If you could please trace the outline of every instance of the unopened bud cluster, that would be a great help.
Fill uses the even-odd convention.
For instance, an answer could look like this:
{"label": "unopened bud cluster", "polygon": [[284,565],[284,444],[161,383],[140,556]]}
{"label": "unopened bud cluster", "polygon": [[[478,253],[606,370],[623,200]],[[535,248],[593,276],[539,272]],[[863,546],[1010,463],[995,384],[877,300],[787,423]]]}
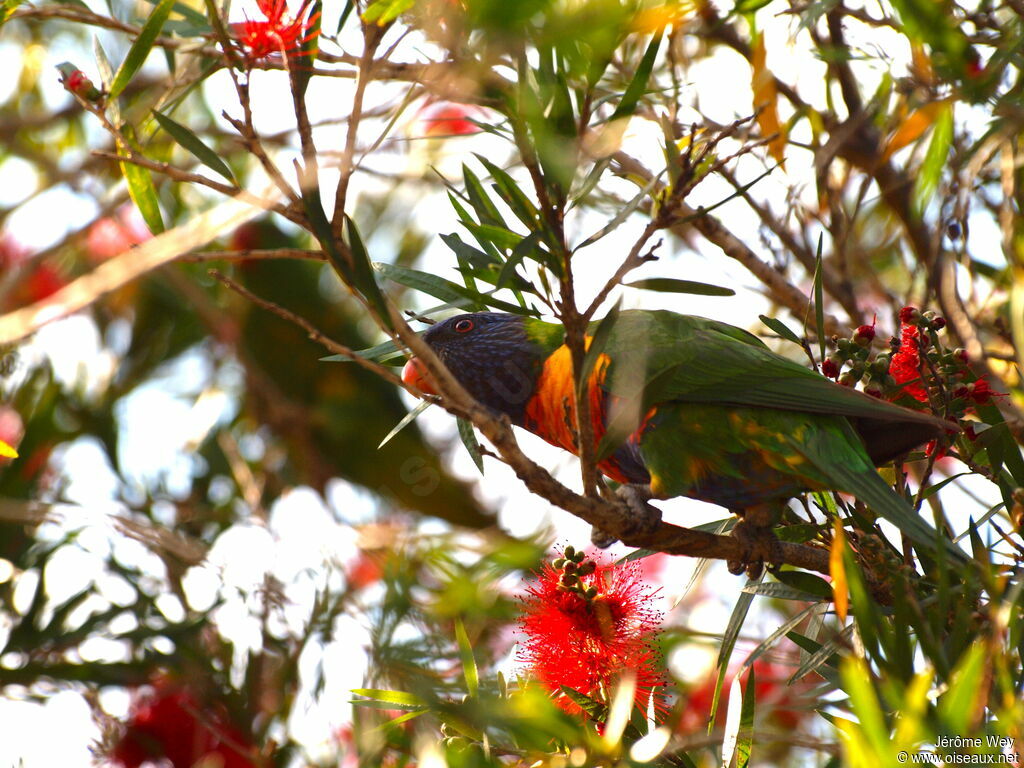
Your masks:
{"label": "unopened bud cluster", "polygon": [[558,583],[558,591],[574,592],[589,601],[597,597],[598,591],[596,587],[583,585],[582,579],[592,574],[597,569],[594,561],[586,559],[584,553],[570,545],[565,548],[563,555],[552,562],[552,567],[557,571],[561,572]]}
{"label": "unopened bud cluster", "polygon": [[837,379],[840,384],[851,387],[862,382],[866,393],[880,398],[886,390],[895,386],[896,382],[889,374],[890,356],[882,353],[871,359],[871,346],[876,335],[875,324],[859,326],[850,338],[843,338],[834,335],[832,341],[835,351],[822,363],[821,370],[822,374],[830,378]]}

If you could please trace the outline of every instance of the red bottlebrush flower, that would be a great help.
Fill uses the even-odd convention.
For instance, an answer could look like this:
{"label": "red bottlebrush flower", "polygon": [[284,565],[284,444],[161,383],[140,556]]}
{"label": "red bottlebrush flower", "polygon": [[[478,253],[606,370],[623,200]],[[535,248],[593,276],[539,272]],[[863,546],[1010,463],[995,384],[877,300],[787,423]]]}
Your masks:
{"label": "red bottlebrush flower", "polygon": [[905,307],[900,313],[902,323],[899,349],[892,357],[889,372],[898,385],[918,379],[904,387],[899,391],[909,395],[920,402],[928,402],[927,392],[921,382],[919,345],[918,347],[919,330],[916,326],[902,320],[907,309],[917,311],[911,307]]}
{"label": "red bottlebrush flower", "polygon": [[302,45],[308,41],[313,33],[310,31],[317,19],[316,14],[304,19],[311,0],[305,0],[294,17],[287,14],[287,0],[257,0],[258,6],[266,20],[253,20],[247,19],[243,22],[231,25],[233,33],[249,59],[253,61],[271,56],[276,53],[291,58],[299,54]]}
{"label": "red bottlebrush flower", "polygon": [[827,358],[821,362],[821,371],[822,375],[828,378],[837,379],[840,374],[840,366],[835,363],[831,358]]}
{"label": "red bottlebrush flower", "polygon": [[992,390],[986,379],[977,379],[970,388],[969,397],[975,403],[981,405],[985,405],[990,403],[992,397],[1002,397],[1007,396],[1003,393],[998,393]]}
{"label": "red bottlebrush flower", "polygon": [[580,714],[583,710],[560,691],[564,686],[596,699],[605,698],[624,674],[633,673],[636,677],[635,704],[644,710],[653,695],[657,709],[665,711],[655,691],[664,681],[658,666],[658,657],[653,645],[663,614],[653,606],[656,593],[641,580],[641,565],[634,563],[613,565],[591,560],[573,561],[571,548],[567,548],[565,570],[546,563],[522,598],[523,610],[519,628],[522,636],[518,660],[529,668],[530,673],[555,696],[558,704],[569,713]]}
{"label": "red bottlebrush flower", "polygon": [[202,704],[186,689],[165,680],[159,680],[153,692],[136,700],[124,732],[111,751],[110,759],[121,768],[139,768],[144,764],[169,764],[175,768],[193,768],[196,764],[216,765],[222,768],[255,768],[261,764],[255,756],[256,750],[242,733],[230,723],[224,709]]}
{"label": "red bottlebrush flower", "polygon": [[423,107],[418,118],[419,126],[417,133],[424,136],[431,137],[467,135],[477,133],[481,130],[470,118],[480,117],[480,110],[472,106],[451,102],[440,102]]}

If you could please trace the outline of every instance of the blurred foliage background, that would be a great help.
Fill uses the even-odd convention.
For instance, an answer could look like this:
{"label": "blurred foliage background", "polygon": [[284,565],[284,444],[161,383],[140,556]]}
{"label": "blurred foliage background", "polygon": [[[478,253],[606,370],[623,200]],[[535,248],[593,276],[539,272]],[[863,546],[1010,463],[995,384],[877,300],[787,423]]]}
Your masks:
{"label": "blurred foliage background", "polygon": [[[181,0],[1,1],[0,57],[10,75],[0,87],[0,437],[19,457],[0,460],[0,702],[12,735],[0,742],[0,760],[16,765],[330,766],[893,765],[907,754],[991,754],[1017,766],[1024,737],[1021,535],[1024,519],[1020,358],[1024,338],[1021,8],[1017,2],[705,0],[393,0],[235,4]],[[749,328],[793,358],[832,359],[852,386],[870,387],[907,305],[936,313],[933,399],[911,405],[959,420],[966,431],[947,452],[914,453],[893,480],[970,562],[923,557],[863,509],[823,493],[795,507],[780,536],[830,553],[828,575],[788,567],[743,585],[719,564],[649,553],[637,559],[663,619],[656,639],[663,706],[646,711],[616,685],[562,707],[519,660],[521,596],[557,542],[583,544],[585,528],[519,486],[509,469],[476,451],[472,426],[429,411],[384,441],[417,405],[392,382],[353,362],[321,361],[333,351],[231,285],[304,319],[325,336],[390,367],[404,361],[384,334],[383,297],[415,318],[486,307],[551,316],[570,284],[587,306],[627,256],[650,247],[663,236],[659,257],[636,270],[648,289],[613,287],[628,304],[706,314]],[[204,231],[199,247],[180,247],[187,226],[244,190],[268,209]],[[672,520],[721,533],[731,524],[724,511],[683,500],[664,505]],[[579,470],[536,440],[524,447],[574,488]],[[866,361],[842,353],[863,325],[877,329]],[[76,290],[87,299],[72,316],[45,325]],[[129,281],[136,253],[163,255]],[[972,382],[943,372],[966,359]],[[957,394],[981,381],[995,396]]]}

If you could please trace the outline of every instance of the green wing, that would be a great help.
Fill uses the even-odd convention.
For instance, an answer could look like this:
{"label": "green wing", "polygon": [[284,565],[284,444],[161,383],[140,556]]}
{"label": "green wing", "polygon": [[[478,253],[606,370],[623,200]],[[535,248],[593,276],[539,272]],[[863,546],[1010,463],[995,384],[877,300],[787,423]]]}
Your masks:
{"label": "green wing", "polygon": [[668,400],[740,406],[753,406],[918,424],[938,434],[949,426],[939,419],[879,400],[852,389],[834,384],[820,375],[771,351],[755,336],[739,328],[708,319],[662,311],[633,310],[622,312],[611,333],[607,348],[614,366],[605,382],[609,392],[631,400],[641,391],[645,407]]}

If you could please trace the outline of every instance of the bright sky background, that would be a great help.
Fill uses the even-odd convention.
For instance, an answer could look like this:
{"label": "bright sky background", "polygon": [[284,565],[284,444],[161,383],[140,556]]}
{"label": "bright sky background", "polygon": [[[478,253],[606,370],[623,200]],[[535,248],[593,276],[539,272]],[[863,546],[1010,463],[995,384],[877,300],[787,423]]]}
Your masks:
{"label": "bright sky background", "polygon": [[[254,520],[235,526],[219,538],[207,563],[191,571],[185,582],[192,607],[210,606],[220,589],[228,598],[214,619],[242,652],[245,643],[259,644],[258,628],[244,595],[258,588],[267,568],[289,586],[290,618],[299,627],[328,569],[309,569],[310,563],[343,563],[356,553],[354,529],[336,523],[336,514],[350,521],[370,520],[375,503],[367,493],[337,481],[325,500],[308,488],[296,488],[275,503],[266,528]],[[200,355],[185,355],[162,380],[133,393],[120,406],[129,472],[142,479],[168,472],[172,486],[187,483],[191,468],[188,447],[218,420],[231,417],[233,380],[218,380]],[[46,572],[47,587],[54,600],[72,593],[89,577],[101,578],[101,561],[113,546],[121,559],[163,572],[160,563],[143,547],[115,534],[108,521],[115,484],[98,448],[83,439],[66,450],[61,458],[71,480],[66,497],[80,506],[67,513],[76,526],[87,526],[77,548],[66,547]],[[79,693],[61,690],[41,704],[0,698],[0,768],[76,768],[91,765],[87,744],[99,734]],[[667,276],[701,280],[737,289],[734,298],[714,298],[626,291],[624,306],[662,307],[722,319],[757,331],[757,315],[770,309],[750,274],[701,241],[696,254],[669,240],[658,263],[646,266],[634,276]],[[303,679],[310,680],[316,664],[324,665],[328,686],[317,701],[305,699],[291,725],[313,759],[331,755],[330,733],[349,718],[348,690],[362,683],[366,629],[349,618],[330,648],[313,647],[302,660]],[[527,493],[507,468],[488,461],[486,480],[477,486],[481,498],[499,511],[501,524],[513,534],[527,536],[543,529],[555,530],[559,541],[585,543],[590,527]],[[101,380],[111,374],[112,359],[89,320],[77,316],[41,331],[24,355],[49,357],[62,380]],[[692,90],[706,116],[724,123],[750,112],[749,66],[736,55],[721,49],[692,68]],[[39,249],[58,241],[68,230],[89,223],[97,211],[91,201],[65,190],[37,197],[10,217],[8,229],[17,241]],[[791,17],[775,17],[774,4],[758,13],[767,38],[769,68],[785,81],[795,82],[807,100],[824,107],[821,85],[825,66],[789,43],[796,24]],[[584,302],[605,282],[640,229],[629,224],[586,252],[586,268],[577,270],[579,292]],[[264,132],[293,127],[286,79],[282,73],[256,72],[255,125]],[[705,583],[721,590],[710,599],[694,600],[688,623],[710,633],[723,629],[743,581],[721,570]],[[55,105],[68,101],[53,67],[62,60],[76,61],[98,81],[89,55],[71,37],[57,36],[39,56],[48,100]],[[405,189],[412,215],[422,222],[436,222],[441,232],[458,231],[457,220],[444,195],[424,196],[422,185]],[[573,488],[580,486],[574,458],[521,431],[521,444],[532,457]],[[351,82],[325,78],[312,82],[308,100],[314,121],[339,115]],[[12,159],[0,164],[0,204],[13,204],[31,193],[36,183],[28,164]],[[483,136],[449,141],[439,167],[453,179],[471,151],[495,154],[493,139]],[[662,504],[668,521],[696,524],[725,517],[723,510],[684,498]],[[762,182],[762,189],[782,191],[794,179],[807,179],[807,195],[813,195],[810,154],[795,151],[787,157],[787,169]],[[748,209],[734,203],[716,212],[756,252],[769,259]],[[624,147],[656,168],[661,161],[657,129],[634,121]],[[901,37],[874,29],[868,42],[859,28],[851,28],[849,38],[884,51],[898,70],[909,57]],[[438,409],[429,409],[418,422],[441,447],[454,439],[454,419]],[[373,165],[405,170],[439,148],[415,143],[405,152],[373,158]],[[675,602],[690,576],[693,561],[674,557],[665,579],[667,605]],[[236,96],[223,72],[203,86],[208,101],[231,109]],[[993,222],[971,222],[972,252],[983,253],[999,239]],[[446,276],[454,276],[447,248],[437,239],[421,267]],[[702,183],[690,204],[712,204],[732,192],[723,182]],[[130,699],[123,690],[103,690],[102,705],[114,715],[125,715]],[[680,670],[701,670],[711,662],[707,651],[696,649],[672,662]],[[469,456],[460,448],[450,452],[452,469],[464,478],[479,478]],[[0,71],[17,71],[23,53],[10,43],[0,43]],[[121,648],[98,640],[82,650],[83,656],[118,658]],[[336,124],[316,132],[321,149],[339,147],[343,130]],[[580,240],[606,223],[591,214],[569,230]],[[761,613],[746,629],[764,634],[774,628],[772,614]],[[387,260],[388,232],[370,239],[376,260]],[[746,159],[737,165],[741,179],[760,174],[761,166]],[[882,73],[855,62],[869,91]],[[327,0],[324,10],[325,29],[337,18],[341,2]],[[124,53],[110,34],[99,34],[113,60]],[[172,618],[182,609],[170,595],[160,607]],[[322,173],[322,187],[333,195],[334,179],[329,171]],[[45,525],[39,536],[59,536],[63,528]],[[6,98],[15,83],[0,81],[0,98]],[[116,600],[116,582],[103,587]],[[978,513],[973,502],[964,511]]]}

